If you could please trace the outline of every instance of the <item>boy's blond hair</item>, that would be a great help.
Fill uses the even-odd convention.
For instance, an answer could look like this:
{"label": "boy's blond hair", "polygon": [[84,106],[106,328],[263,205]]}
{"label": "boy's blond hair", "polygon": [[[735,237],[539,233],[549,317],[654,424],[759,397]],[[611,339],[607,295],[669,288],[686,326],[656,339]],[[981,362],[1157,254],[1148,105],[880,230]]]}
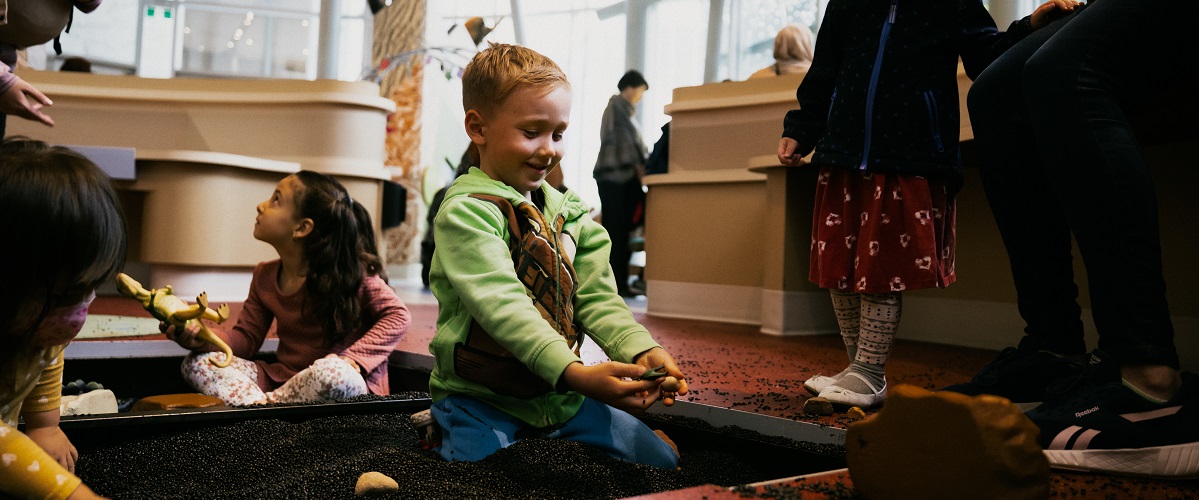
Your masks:
{"label": "boy's blond hair", "polygon": [[560,86],[569,90],[570,84],[559,66],[546,56],[522,46],[492,43],[488,48],[476,54],[464,69],[462,77],[464,110],[490,111],[500,104],[520,86],[524,85],[548,91],[555,87]]}

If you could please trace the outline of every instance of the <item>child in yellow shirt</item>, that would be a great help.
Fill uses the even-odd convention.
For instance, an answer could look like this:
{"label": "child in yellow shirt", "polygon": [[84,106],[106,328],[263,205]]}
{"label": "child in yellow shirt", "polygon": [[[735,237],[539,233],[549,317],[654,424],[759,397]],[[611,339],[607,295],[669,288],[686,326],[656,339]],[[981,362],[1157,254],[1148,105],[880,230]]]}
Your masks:
{"label": "child in yellow shirt", "polygon": [[[6,282],[0,289],[0,427],[0,496],[17,498],[76,499],[99,498],[72,473],[78,452],[58,425],[64,348],[79,333],[98,285],[113,278],[125,261],[126,229],[120,206],[109,178],[89,160],[71,150],[23,138],[9,138],[0,145],[0,232],[5,238],[0,268]],[[18,417],[25,419],[25,433],[17,431]]]}

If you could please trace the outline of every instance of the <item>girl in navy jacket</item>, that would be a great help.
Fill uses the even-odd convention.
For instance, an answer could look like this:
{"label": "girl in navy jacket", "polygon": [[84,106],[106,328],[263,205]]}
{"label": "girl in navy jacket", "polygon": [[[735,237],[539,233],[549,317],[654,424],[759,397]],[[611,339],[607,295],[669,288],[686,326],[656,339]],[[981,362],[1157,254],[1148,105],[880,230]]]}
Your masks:
{"label": "girl in navy jacket", "polygon": [[980,0],[832,0],[828,5],[816,45],[814,61],[796,93],[800,108],[787,113],[777,155],[782,165],[802,165],[807,154],[815,149],[811,162],[820,167],[813,222],[810,280],[829,290],[851,365],[834,376],[817,375],[804,383],[807,390],[839,406],[875,407],[883,402],[886,393],[885,366],[900,317],[902,291],[947,286],[955,280],[955,193],[963,184],[958,147],[959,117],[957,71],[959,56],[969,77],[977,76],[993,60],[1033,30],[1047,24],[1056,13],[1072,10],[1075,0],[1053,0],[1038,7],[1034,13],[1000,33]]}

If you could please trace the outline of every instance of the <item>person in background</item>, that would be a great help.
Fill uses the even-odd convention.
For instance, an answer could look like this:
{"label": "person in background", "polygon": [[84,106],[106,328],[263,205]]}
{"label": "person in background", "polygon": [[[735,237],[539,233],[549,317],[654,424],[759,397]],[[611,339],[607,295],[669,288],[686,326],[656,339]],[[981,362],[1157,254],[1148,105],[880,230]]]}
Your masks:
{"label": "person in background", "polygon": [[[1177,0],[1149,3],[1132,0],[1096,0],[1020,42],[980,75],[968,94],[968,107],[979,153],[983,185],[1008,255],[1025,335],[970,381],[944,389],[969,394],[995,394],[1029,406],[1044,402],[1026,414],[1041,430],[1040,440],[1053,467],[1169,477],[1192,477],[1199,471],[1199,378],[1182,370],[1166,293],[1156,191],[1143,144],[1164,133],[1177,139],[1197,137],[1195,89],[1199,72],[1192,59],[1199,48],[1190,28],[1199,12],[1199,3]],[[1088,357],[1071,247],[1076,242],[1087,276],[1098,347]],[[1193,169],[1194,161],[1174,168]]]}
{"label": "person in background", "polygon": [[814,45],[812,32],[807,26],[798,24],[789,24],[779,31],[775,38],[773,52],[775,63],[759,70],[750,75],[749,79],[765,78],[790,74],[806,73],[811,64],[813,56]]}
{"label": "person in background", "polygon": [[645,195],[641,181],[645,171],[646,148],[639,128],[633,118],[637,105],[649,87],[641,73],[635,70],[628,70],[617,83],[619,93],[612,96],[602,116],[600,149],[593,173],[598,188],[601,205],[601,220],[611,239],[610,263],[615,277],[619,294],[625,297],[636,296],[629,288],[629,263],[632,253],[629,247],[630,233],[635,229],[638,206],[644,208]]}
{"label": "person in background", "polygon": [[816,375],[805,382],[805,388],[836,406],[870,408],[883,404],[887,389],[885,369],[900,319],[903,291],[946,287],[955,281],[955,194],[963,184],[958,145],[959,118],[957,76],[959,56],[969,76],[977,76],[987,65],[1024,36],[1047,23],[1052,12],[1072,6],[1074,0],[1053,0],[1042,5],[1029,17],[1015,23],[1006,33],[998,31],[991,16],[979,0],[946,0],[911,3],[834,0],[828,4],[814,60],[796,93],[800,108],[787,113],[777,153],[781,165],[803,166],[807,153],[816,150],[811,162],[819,166],[812,234],[810,280],[829,291],[850,364],[834,376]]}
{"label": "person in background", "polygon": [[[125,220],[111,180],[88,159],[68,149],[14,136],[0,144],[0,213],[0,234],[4,235],[0,265],[6,285],[0,288],[0,426],[0,448],[4,455],[0,470],[0,498],[99,498],[72,473],[79,453],[59,426],[64,347],[80,332],[97,287],[113,279],[124,264],[127,242]],[[25,432],[17,431],[19,417],[25,420]]]}
{"label": "person in background", "polygon": [[[46,0],[19,3],[20,13],[14,10],[15,6],[8,5],[8,0],[0,0],[0,35],[0,138],[5,135],[6,116],[10,114],[51,126],[55,125],[53,119],[43,111],[44,107],[52,106],[52,102],[48,97],[13,73],[18,57],[17,51],[27,46],[45,43],[59,35],[59,31],[38,33],[35,27],[52,26],[69,26],[72,0]],[[103,0],[73,0],[74,7],[85,13],[93,12]],[[62,19],[41,19],[40,16],[67,16]],[[36,19],[25,27],[23,19]]]}
{"label": "person in background", "polygon": [[59,71],[70,72],[92,73],[92,64],[88,59],[81,57],[69,57],[64,59],[59,68]]}
{"label": "person in background", "polygon": [[[387,359],[406,332],[410,321],[409,311],[386,282],[386,276],[376,250],[374,227],[369,214],[332,176],[310,171],[300,171],[281,180],[269,198],[258,205],[253,237],[274,246],[280,259],[258,264],[253,273],[249,294],[231,332],[211,329],[230,346],[237,357],[224,369],[209,361],[215,356],[225,356],[195,337],[200,327],[195,323],[183,330],[162,324],[167,337],[191,351],[182,364],[183,377],[202,393],[217,397],[232,405],[296,402],[321,402],[338,401],[366,394],[389,395]],[[261,347],[273,322],[279,341],[276,362],[250,359]]]}
{"label": "person in background", "polygon": [[[589,209],[573,191],[559,192],[543,180],[560,165],[571,106],[571,86],[559,67],[550,59],[522,46],[495,44],[475,55],[462,75],[465,130],[479,150],[480,164],[452,183],[435,221],[438,244],[429,281],[440,312],[430,350],[436,360],[430,378],[431,416],[441,430],[442,441],[433,447],[445,460],[476,461],[527,437],[568,439],[593,446],[618,459],[673,469],[679,462],[674,446],[627,411],[642,411],[660,399],[669,404],[688,387],[672,356],[654,341],[645,327],[637,323],[617,292],[608,261],[609,234],[590,217]],[[578,354],[584,336],[591,338],[613,360],[586,366]],[[665,378],[642,378],[652,368],[656,374],[677,378],[679,387],[664,386]]]}

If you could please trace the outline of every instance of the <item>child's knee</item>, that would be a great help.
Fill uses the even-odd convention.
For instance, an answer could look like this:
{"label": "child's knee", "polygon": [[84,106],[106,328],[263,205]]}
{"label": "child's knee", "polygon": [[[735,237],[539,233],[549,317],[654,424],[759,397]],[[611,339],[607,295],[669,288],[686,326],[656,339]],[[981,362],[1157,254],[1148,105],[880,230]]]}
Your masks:
{"label": "child's knee", "polygon": [[326,356],[313,362],[311,366],[312,370],[325,374],[331,378],[336,379],[341,379],[355,377],[362,379],[361,375],[356,367],[340,357],[336,356]]}
{"label": "child's knee", "polygon": [[363,395],[368,392],[365,380],[354,366],[337,356],[329,356],[315,361],[310,368],[318,378],[322,380],[322,385],[327,388],[325,396],[331,400],[342,400]]}

